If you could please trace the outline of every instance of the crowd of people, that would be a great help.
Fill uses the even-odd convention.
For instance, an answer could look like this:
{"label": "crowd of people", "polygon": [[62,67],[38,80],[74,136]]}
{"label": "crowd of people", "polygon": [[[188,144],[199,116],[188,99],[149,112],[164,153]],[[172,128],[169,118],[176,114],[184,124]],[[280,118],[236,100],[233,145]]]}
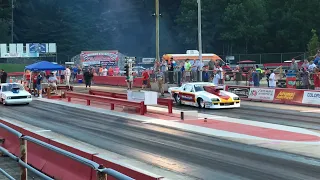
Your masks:
{"label": "crowd of people", "polygon": [[[205,65],[199,60],[188,60],[190,59],[176,61],[172,58],[169,60],[156,61],[152,70],[144,70],[139,74],[142,78],[142,89],[147,88],[153,80],[157,83],[161,95],[164,95],[164,83],[175,84],[180,84],[188,82],[198,82],[201,78],[203,82],[211,82],[217,85],[223,85],[224,81],[227,76],[231,76],[230,80],[234,80],[236,84],[244,79],[249,82],[250,87],[251,86],[259,87],[261,79],[265,77],[269,88],[275,88],[277,85],[277,76],[274,71],[266,68],[262,70],[258,65],[256,65],[245,70],[237,65],[234,69],[228,69],[228,71],[222,66],[222,62],[218,61],[210,61]],[[47,82],[49,87],[56,91],[57,89],[57,84],[64,84],[70,87],[70,82],[77,82],[77,74],[82,74],[86,89],[87,88],[92,86],[94,76],[116,76],[123,75],[121,72],[119,67],[95,66],[89,67],[71,66],[67,66],[65,71],[57,71],[33,72],[32,77],[30,77],[30,72],[26,72],[26,80],[31,83],[32,82],[35,95],[41,97],[42,87],[41,88],[43,82]],[[295,59],[292,59],[289,69],[284,72],[281,76],[285,77],[293,74],[295,76],[301,81],[303,88],[309,89],[311,84],[313,84],[315,89],[320,90],[320,50],[319,50],[312,61],[305,60],[301,66],[299,66]],[[125,74],[129,90],[133,88],[133,80],[137,74],[134,73],[130,74]],[[0,74],[1,84],[7,81],[7,73],[3,70],[1,70]]]}

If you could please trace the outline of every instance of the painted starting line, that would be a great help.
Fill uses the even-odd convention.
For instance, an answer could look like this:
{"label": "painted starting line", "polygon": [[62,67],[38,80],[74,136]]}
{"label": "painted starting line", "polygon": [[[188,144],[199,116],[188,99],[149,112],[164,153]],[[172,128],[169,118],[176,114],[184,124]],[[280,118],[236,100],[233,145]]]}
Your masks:
{"label": "painted starting line", "polygon": [[[96,112],[130,119],[148,124],[152,124],[169,127],[186,131],[212,136],[257,140],[267,140],[275,142],[285,142],[309,144],[315,144],[320,145],[320,133],[302,128],[259,122],[241,119],[198,113],[198,117],[203,119],[198,118],[182,121],[175,119],[168,120],[167,109],[159,107],[148,106],[148,110],[161,112],[156,115],[148,115],[148,113],[144,116],[133,114],[128,115],[128,113],[108,110],[100,108],[96,108],[93,104],[89,110],[85,105],[47,99],[38,99],[36,100],[47,102],[83,109]],[[180,111],[174,110],[174,114],[180,114]],[[208,118],[205,123],[204,118]]]}

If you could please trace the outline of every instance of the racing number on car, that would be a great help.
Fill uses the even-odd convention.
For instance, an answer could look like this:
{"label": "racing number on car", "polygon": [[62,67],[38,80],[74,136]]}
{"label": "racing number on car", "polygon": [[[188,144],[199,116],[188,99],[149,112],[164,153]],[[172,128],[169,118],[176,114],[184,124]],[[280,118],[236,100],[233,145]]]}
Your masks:
{"label": "racing number on car", "polygon": [[179,94],[180,98],[182,101],[195,102],[195,95],[190,93],[186,93],[180,92]]}

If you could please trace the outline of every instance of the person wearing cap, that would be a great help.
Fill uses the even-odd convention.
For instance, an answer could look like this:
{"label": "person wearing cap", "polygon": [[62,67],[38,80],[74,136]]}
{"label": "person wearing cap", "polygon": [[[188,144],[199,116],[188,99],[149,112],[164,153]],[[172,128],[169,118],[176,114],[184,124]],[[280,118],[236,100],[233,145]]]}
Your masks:
{"label": "person wearing cap", "polygon": [[58,81],[56,77],[55,78],[54,73],[51,73],[49,79],[48,78],[49,86],[50,88],[55,90],[55,94],[57,91],[57,81]]}

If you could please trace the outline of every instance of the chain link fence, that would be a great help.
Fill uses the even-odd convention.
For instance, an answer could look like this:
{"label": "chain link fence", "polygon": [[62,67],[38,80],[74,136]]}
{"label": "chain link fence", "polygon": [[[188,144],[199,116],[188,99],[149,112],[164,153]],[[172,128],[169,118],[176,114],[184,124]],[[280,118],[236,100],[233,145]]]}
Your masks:
{"label": "chain link fence", "polygon": [[[273,53],[255,54],[240,54],[228,55],[230,56],[234,56],[234,60],[230,63],[236,63],[240,61],[246,60],[250,60],[254,61],[258,64],[273,63],[282,63],[285,61],[292,60],[290,59],[294,58],[298,60],[303,60],[308,58],[308,56],[306,52],[292,52],[288,53]],[[221,58],[225,60],[227,56],[225,55],[219,55]]]}

